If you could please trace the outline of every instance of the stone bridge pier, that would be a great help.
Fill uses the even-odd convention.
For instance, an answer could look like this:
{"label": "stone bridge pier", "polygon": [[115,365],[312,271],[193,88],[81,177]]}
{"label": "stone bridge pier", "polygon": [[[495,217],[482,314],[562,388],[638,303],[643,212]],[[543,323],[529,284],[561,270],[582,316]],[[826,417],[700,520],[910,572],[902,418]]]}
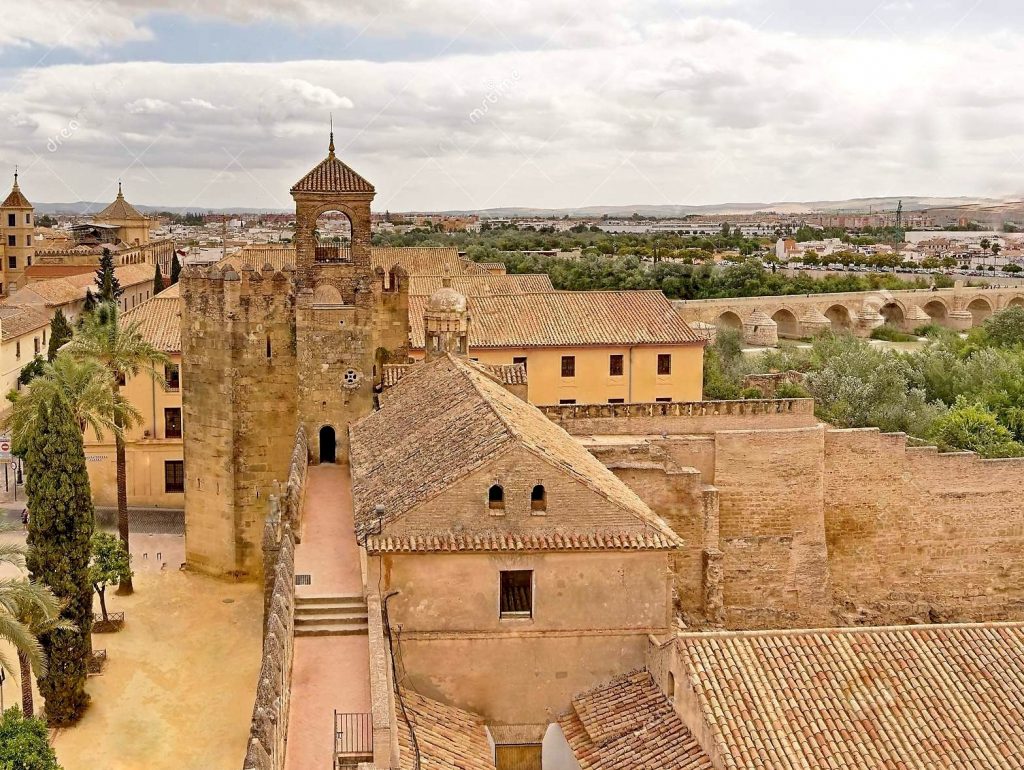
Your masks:
{"label": "stone bridge pier", "polygon": [[965,287],[959,281],[953,288],[838,293],[673,301],[676,310],[687,322],[742,331],[745,343],[772,347],[781,339],[806,339],[828,330],[868,337],[877,328],[886,324],[906,333],[932,322],[961,332],[981,324],[994,313],[1011,306],[1024,306],[1024,287],[990,288]]}

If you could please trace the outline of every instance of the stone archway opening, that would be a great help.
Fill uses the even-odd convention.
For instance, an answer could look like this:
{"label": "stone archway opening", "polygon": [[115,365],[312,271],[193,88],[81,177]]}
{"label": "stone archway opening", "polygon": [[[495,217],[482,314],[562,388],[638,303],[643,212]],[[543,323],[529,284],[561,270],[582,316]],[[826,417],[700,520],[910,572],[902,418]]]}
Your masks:
{"label": "stone archway opening", "polygon": [[319,463],[336,463],[336,433],[334,427],[329,425],[325,425],[319,429]]}
{"label": "stone archway opening", "polygon": [[339,210],[327,210],[318,216],[313,227],[314,253],[314,262],[319,263],[339,263],[351,261],[352,224],[347,214]]}
{"label": "stone archway opening", "polygon": [[988,300],[981,297],[978,297],[971,301],[966,308],[971,314],[973,318],[973,326],[980,326],[986,319],[992,315],[992,307]]}
{"label": "stone archway opening", "polygon": [[777,333],[779,338],[783,338],[794,339],[799,338],[799,324],[794,313],[784,308],[777,311],[772,315],[772,320],[777,324]]}
{"label": "stone archway opening", "polygon": [[888,302],[881,307],[879,312],[885,320],[885,324],[892,327],[903,330],[905,323],[905,316],[901,307],[896,302]]}
{"label": "stone archway opening", "polygon": [[715,322],[715,326],[721,329],[729,329],[742,330],[742,319],[735,313],[731,311],[726,311],[719,316]]}
{"label": "stone archway opening", "polygon": [[1008,302],[1008,307],[1024,307],[1024,297],[1015,297]]}
{"label": "stone archway opening", "polygon": [[933,300],[926,303],[922,306],[922,310],[931,318],[933,322],[944,324],[947,321],[948,311],[945,304],[939,300]]}
{"label": "stone archway opening", "polygon": [[849,310],[843,305],[836,304],[828,308],[824,314],[831,322],[833,331],[840,332],[852,330],[853,322],[852,317]]}

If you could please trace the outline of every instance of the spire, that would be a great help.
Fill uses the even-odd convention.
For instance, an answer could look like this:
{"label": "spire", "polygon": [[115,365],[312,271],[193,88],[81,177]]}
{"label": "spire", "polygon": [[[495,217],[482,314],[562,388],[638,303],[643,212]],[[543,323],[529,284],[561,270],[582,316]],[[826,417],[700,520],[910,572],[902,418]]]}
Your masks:
{"label": "spire", "polygon": [[333,112],[330,115],[330,130],[329,153],[329,157],[334,159],[335,155],[335,149],[333,131]]}
{"label": "spire", "polygon": [[118,185],[118,192],[117,197],[119,198],[123,198],[122,187],[122,183],[120,179],[119,178]]}
{"label": "spire", "polygon": [[18,181],[18,167],[16,164],[14,174],[14,179],[13,190],[19,190]]}

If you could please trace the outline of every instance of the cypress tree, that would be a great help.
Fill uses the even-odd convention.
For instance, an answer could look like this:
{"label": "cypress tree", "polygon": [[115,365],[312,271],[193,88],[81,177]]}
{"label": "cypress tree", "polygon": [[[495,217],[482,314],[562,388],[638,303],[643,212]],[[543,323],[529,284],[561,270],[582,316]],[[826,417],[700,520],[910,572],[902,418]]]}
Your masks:
{"label": "cypress tree", "polygon": [[177,251],[175,251],[172,258],[171,269],[171,275],[170,279],[172,285],[178,283],[181,270],[181,265],[178,256]]}
{"label": "cypress tree", "polygon": [[40,403],[38,418],[26,439],[26,488],[30,513],[27,542],[30,548],[27,564],[32,577],[48,586],[58,598],[67,603],[61,616],[78,626],[76,631],[54,630],[41,635],[40,640],[49,659],[48,674],[39,681],[40,692],[45,699],[47,719],[54,726],[71,724],[80,718],[89,701],[85,689],[92,622],[92,587],[89,581],[90,541],[94,528],[94,513],[83,447],[82,434],[65,400],[56,396],[48,403]]}
{"label": "cypress tree", "polygon": [[59,348],[71,339],[73,335],[73,331],[70,324],[59,307],[55,311],[50,326],[50,336],[47,353],[47,360],[52,362],[56,356]]}
{"label": "cypress tree", "polygon": [[155,295],[160,293],[165,288],[164,285],[162,274],[159,262],[157,262],[155,271],[153,287],[153,294]]}
{"label": "cypress tree", "polygon": [[116,276],[113,257],[109,249],[104,248],[96,274],[95,282],[98,289],[98,297],[100,301],[114,302],[122,295],[123,291]]}

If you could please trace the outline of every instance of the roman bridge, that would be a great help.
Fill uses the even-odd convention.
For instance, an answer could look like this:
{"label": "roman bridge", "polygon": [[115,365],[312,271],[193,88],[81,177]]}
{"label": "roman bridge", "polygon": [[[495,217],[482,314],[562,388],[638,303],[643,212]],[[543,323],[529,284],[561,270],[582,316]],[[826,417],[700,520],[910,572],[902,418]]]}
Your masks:
{"label": "roman bridge", "polygon": [[952,288],[773,296],[673,301],[676,311],[688,322],[710,337],[716,328],[735,328],[743,331],[745,341],[750,344],[773,345],[780,338],[807,338],[826,330],[847,331],[859,336],[869,336],[874,329],[886,323],[906,332],[931,322],[957,330],[965,330],[980,324],[993,313],[1010,306],[1024,306],[1024,286],[1001,288],[975,288],[958,285]]}

